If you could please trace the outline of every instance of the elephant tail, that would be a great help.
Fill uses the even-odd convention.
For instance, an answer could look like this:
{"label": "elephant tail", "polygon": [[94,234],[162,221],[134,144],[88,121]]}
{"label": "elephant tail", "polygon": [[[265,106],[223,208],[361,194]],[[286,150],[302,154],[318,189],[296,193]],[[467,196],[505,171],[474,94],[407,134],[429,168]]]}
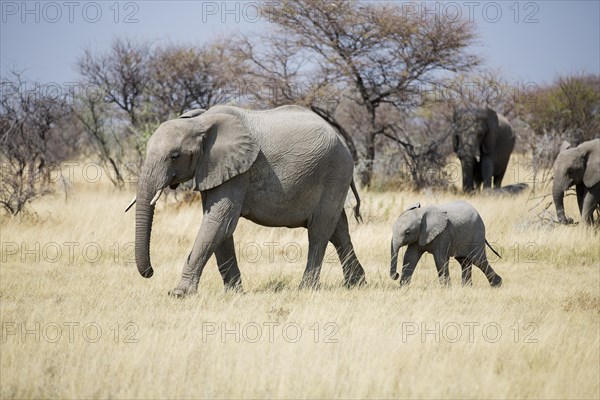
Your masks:
{"label": "elephant tail", "polygon": [[354,216],[358,223],[362,223],[363,221],[362,217],[360,213],[360,198],[357,190],[355,185],[354,178],[351,182],[351,188],[356,200],[356,205],[354,208]]}
{"label": "elephant tail", "polygon": [[500,258],[502,258],[498,252],[491,246],[487,240],[486,238],[485,240],[485,244],[491,249],[494,254],[495,254]]}

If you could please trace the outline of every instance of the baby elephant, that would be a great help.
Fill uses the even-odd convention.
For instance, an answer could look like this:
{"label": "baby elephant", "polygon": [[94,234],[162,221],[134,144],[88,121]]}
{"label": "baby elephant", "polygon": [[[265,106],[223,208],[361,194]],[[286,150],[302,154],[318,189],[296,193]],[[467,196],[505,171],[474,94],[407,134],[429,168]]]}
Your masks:
{"label": "baby elephant", "polygon": [[462,285],[472,285],[471,274],[471,265],[474,264],[484,272],[491,286],[498,287],[503,283],[501,277],[497,275],[488,262],[485,250],[486,243],[495,254],[500,256],[489,244],[485,238],[485,226],[478,212],[469,204],[463,201],[455,201],[438,207],[432,206],[421,208],[419,204],[412,206],[400,215],[393,228],[393,236],[391,246],[391,277],[396,280],[400,276],[396,273],[399,248],[408,245],[403,262],[400,285],[409,284],[415,268],[423,253],[428,252],[433,255],[441,284],[449,284],[449,273],[448,266],[450,256],[454,257],[462,266]]}

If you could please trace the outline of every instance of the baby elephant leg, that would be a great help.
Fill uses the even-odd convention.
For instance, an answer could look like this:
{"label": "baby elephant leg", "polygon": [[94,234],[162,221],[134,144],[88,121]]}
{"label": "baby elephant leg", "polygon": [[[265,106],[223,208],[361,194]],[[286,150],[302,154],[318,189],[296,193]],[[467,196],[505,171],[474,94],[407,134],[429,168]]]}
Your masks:
{"label": "baby elephant leg", "polygon": [[400,285],[403,286],[408,285],[410,282],[415,269],[423,253],[419,248],[413,245],[409,245],[404,256],[403,261],[402,271],[400,281]]}
{"label": "baby elephant leg", "polygon": [[438,273],[439,280],[441,285],[446,286],[450,285],[449,267],[449,257],[446,252],[437,251],[432,255],[434,255],[434,259]]}
{"label": "baby elephant leg", "polygon": [[464,257],[456,257],[456,260],[460,263],[462,271],[462,285],[465,286],[471,286],[472,284],[472,263],[468,258]]}
{"label": "baby elephant leg", "polygon": [[492,287],[500,287],[502,283],[502,278],[493,270],[486,257],[484,252],[483,256],[473,261],[476,266],[482,270],[489,282]]}

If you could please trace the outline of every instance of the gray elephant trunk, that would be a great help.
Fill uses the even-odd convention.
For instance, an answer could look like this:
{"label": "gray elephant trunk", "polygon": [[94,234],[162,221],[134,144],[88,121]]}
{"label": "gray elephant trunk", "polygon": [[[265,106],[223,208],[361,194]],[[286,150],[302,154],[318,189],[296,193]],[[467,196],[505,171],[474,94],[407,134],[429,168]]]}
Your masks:
{"label": "gray elephant trunk", "polygon": [[567,225],[568,221],[565,214],[564,207],[564,192],[570,187],[568,180],[563,179],[556,177],[553,183],[552,195],[553,193],[553,199],[555,206],[559,222]]}
{"label": "gray elephant trunk", "polygon": [[397,273],[397,269],[398,255],[400,246],[396,243],[395,244],[393,239],[392,238],[391,247],[391,259],[390,276],[393,280],[397,280],[399,278],[399,274]]}
{"label": "gray elephant trunk", "polygon": [[143,277],[148,278],[152,277],[153,271],[150,260],[150,240],[154,210],[154,206],[149,206],[150,198],[146,198],[142,199],[147,203],[142,206],[140,203],[140,197],[138,197],[138,205],[136,209],[136,218],[135,251],[135,258],[137,267],[139,272]]}
{"label": "gray elephant trunk", "polygon": [[152,277],[153,271],[150,260],[150,240],[155,206],[150,204],[153,196],[156,191],[153,185],[149,184],[148,173],[142,173],[138,186],[136,209],[135,240],[135,258],[137,267],[139,272],[143,277],[148,278]]}
{"label": "gray elephant trunk", "polygon": [[474,184],[473,177],[474,173],[475,161],[468,158],[461,158],[462,169],[462,173],[463,191],[466,192],[470,192],[474,190]]}

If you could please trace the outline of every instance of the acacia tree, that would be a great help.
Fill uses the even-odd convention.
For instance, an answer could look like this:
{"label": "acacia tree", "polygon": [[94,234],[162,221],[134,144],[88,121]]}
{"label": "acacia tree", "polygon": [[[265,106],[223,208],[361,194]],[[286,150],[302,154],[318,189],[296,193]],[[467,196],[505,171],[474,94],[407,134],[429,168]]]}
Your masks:
{"label": "acacia tree", "polygon": [[227,76],[227,55],[226,50],[219,42],[201,47],[178,45],[172,45],[156,48],[152,53],[149,64],[149,79],[146,102],[149,103],[153,115],[161,121],[178,116],[188,110],[195,108],[207,108],[226,101],[228,92],[226,86],[227,80],[231,77]]}
{"label": "acacia tree", "polygon": [[[477,58],[465,52],[474,39],[473,25],[463,21],[451,21],[436,17],[423,18],[419,15],[403,13],[400,5],[389,3],[363,3],[347,0],[333,3],[323,0],[288,0],[279,5],[266,7],[263,12],[275,26],[276,34],[243,38],[237,48],[249,79],[260,79],[259,86],[268,81],[277,82],[276,90],[280,97],[272,97],[272,103],[304,103],[334,126],[346,140],[356,159],[361,157],[364,164],[360,177],[363,185],[370,185],[376,149],[375,141],[378,136],[396,139],[398,131],[387,115],[391,112],[401,114],[422,102],[421,87],[426,84],[433,84],[443,79],[442,72],[467,72],[479,62]],[[352,135],[352,127],[342,121],[339,110],[344,101],[351,101],[362,110],[365,120],[361,123],[363,151],[359,156]],[[316,94],[321,94],[331,87],[337,88],[337,99],[330,99]],[[307,89],[296,96],[291,88],[295,86],[312,89],[311,94]]]}

